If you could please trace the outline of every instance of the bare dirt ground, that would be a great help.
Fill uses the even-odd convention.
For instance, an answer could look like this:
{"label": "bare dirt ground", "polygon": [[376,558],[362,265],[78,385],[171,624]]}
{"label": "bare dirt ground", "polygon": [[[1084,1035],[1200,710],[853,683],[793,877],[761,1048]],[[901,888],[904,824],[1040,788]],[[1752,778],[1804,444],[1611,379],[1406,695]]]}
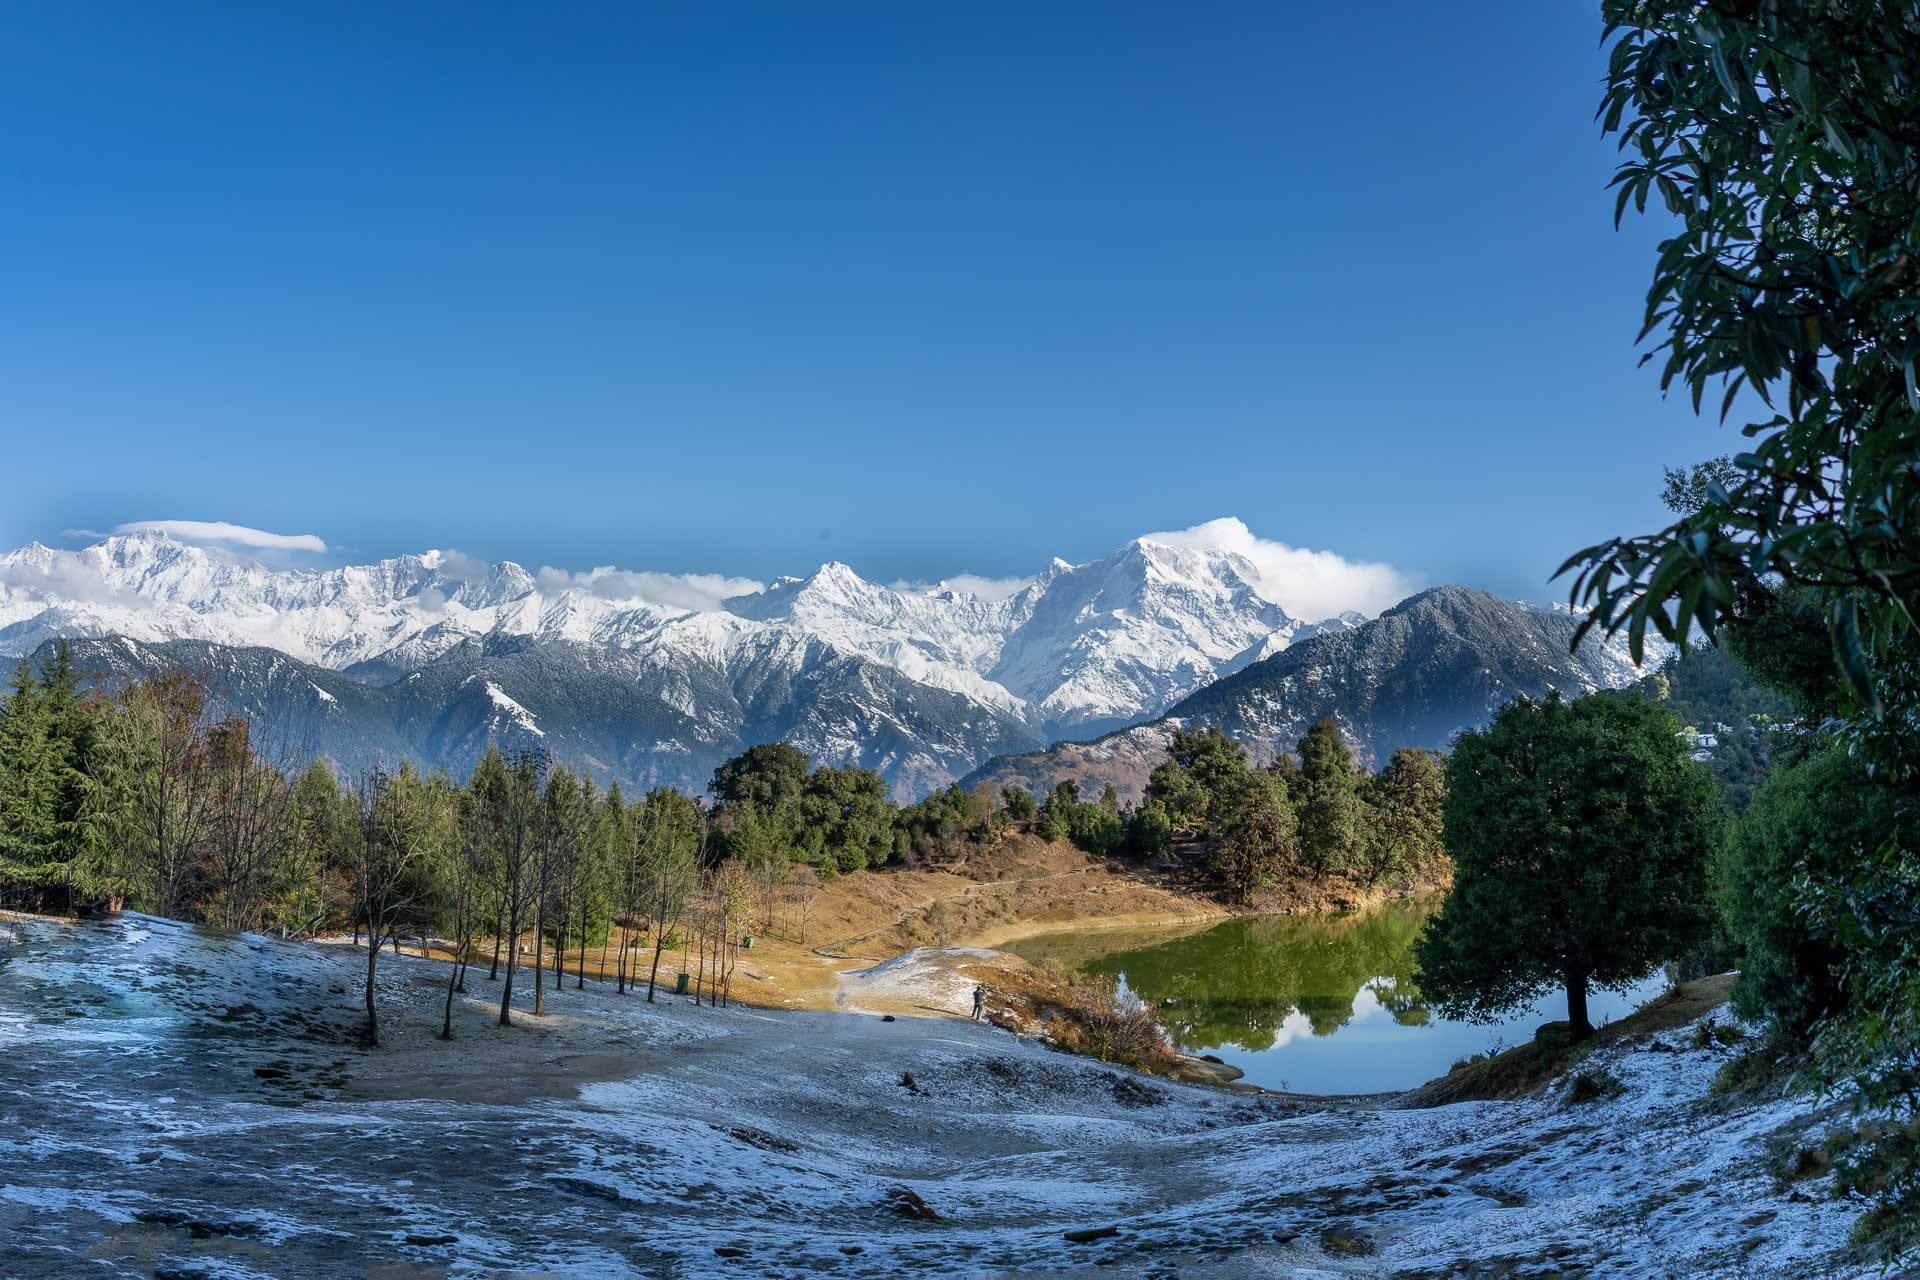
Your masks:
{"label": "bare dirt ground", "polygon": [[[1127,926],[1224,919],[1232,913],[1210,897],[1090,856],[1064,842],[1046,843],[1025,835],[1013,835],[951,867],[937,870],[864,871],[836,877],[821,886],[806,909],[788,895],[776,904],[771,929],[760,916],[751,923],[754,947],[740,952],[732,989],[734,999],[762,1008],[827,1010],[843,1007],[841,975],[917,948],[964,944],[991,948],[1017,937],[1067,928]],[[567,951],[562,961],[570,990],[583,963],[589,979],[614,976],[618,963],[618,944]],[[661,977],[669,986],[683,966],[682,953],[671,948],[662,955]],[[652,961],[650,942],[639,937],[637,967],[643,980]],[[490,956],[491,940],[481,940],[478,952]],[[428,953],[442,959],[450,953],[436,945]],[[403,942],[409,953],[418,952],[418,942]]]}
{"label": "bare dirt ground", "polygon": [[[1059,1054],[992,1027],[952,1018],[701,1007],[671,996],[654,1005],[595,982],[553,994],[548,1017],[532,1018],[520,987],[513,1028],[494,1026],[498,990],[478,974],[450,1044],[436,1040],[446,965],[413,957],[382,960],[379,997],[389,1043],[374,1051],[353,1043],[364,952],[211,932],[130,915],[78,926],[36,920],[0,925],[0,1268],[4,1277],[611,1276],[982,1276],[1308,1277],[1597,1276],[1864,1277],[1877,1272],[1845,1247],[1855,1209],[1829,1197],[1820,1177],[1782,1181],[1779,1153],[1816,1136],[1824,1116],[1805,1098],[1715,1099],[1708,1087],[1729,1049],[1680,1029],[1602,1046],[1580,1066],[1613,1082],[1588,1101],[1557,1077],[1522,1099],[1412,1108],[1271,1098],[1183,1086]],[[938,955],[849,974],[849,1009],[889,1001],[949,1007]]]}

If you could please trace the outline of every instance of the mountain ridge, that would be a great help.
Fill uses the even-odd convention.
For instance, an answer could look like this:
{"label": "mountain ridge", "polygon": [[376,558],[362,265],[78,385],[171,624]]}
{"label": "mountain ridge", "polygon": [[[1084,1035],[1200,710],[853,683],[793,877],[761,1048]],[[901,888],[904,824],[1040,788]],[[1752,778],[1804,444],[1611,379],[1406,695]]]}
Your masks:
{"label": "mountain ridge", "polygon": [[1198,690],[1158,717],[1089,740],[1056,742],[1043,750],[990,760],[961,782],[969,786],[988,781],[1042,793],[1069,777],[1094,794],[1111,783],[1124,801],[1139,798],[1151,769],[1164,759],[1175,728],[1217,727],[1243,744],[1258,764],[1290,751],[1310,726],[1322,718],[1333,719],[1363,762],[1377,767],[1399,747],[1445,748],[1459,730],[1484,724],[1498,707],[1515,696],[1542,696],[1555,687],[1573,694],[1628,685],[1640,675],[1621,645],[1591,636],[1569,651],[1580,616],[1563,610],[1543,610],[1456,584],[1424,589],[1358,627],[1311,636]]}

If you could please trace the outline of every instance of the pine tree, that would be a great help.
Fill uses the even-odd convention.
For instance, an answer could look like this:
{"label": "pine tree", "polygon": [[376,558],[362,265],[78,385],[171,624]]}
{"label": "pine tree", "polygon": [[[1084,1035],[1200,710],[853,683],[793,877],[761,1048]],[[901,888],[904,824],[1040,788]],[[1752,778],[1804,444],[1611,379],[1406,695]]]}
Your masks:
{"label": "pine tree", "polygon": [[1350,751],[1333,720],[1320,720],[1299,743],[1300,770],[1290,784],[1296,813],[1301,860],[1308,866],[1319,871],[1345,871],[1352,867],[1359,833],[1359,777]]}

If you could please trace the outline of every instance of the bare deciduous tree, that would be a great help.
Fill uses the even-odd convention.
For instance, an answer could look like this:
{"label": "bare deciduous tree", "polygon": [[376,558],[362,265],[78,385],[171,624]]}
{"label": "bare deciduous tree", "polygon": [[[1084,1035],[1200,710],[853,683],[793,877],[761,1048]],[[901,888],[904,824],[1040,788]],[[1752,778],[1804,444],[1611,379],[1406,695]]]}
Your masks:
{"label": "bare deciduous tree", "polygon": [[376,1000],[377,967],[381,946],[397,935],[398,926],[412,913],[424,882],[417,865],[426,858],[426,845],[410,827],[417,820],[396,792],[393,776],[377,768],[363,776],[356,789],[357,828],[344,843],[345,867],[352,888],[356,915],[367,930],[367,964],[364,997],[367,1043],[380,1044]]}

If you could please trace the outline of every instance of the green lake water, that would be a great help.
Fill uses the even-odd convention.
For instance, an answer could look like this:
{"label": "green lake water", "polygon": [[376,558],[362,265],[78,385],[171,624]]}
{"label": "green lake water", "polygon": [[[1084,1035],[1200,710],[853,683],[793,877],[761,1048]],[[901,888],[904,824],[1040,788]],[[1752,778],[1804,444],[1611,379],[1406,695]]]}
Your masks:
{"label": "green lake water", "polygon": [[[1032,937],[1004,948],[1033,961],[1119,978],[1125,988],[1157,1004],[1163,1024],[1184,1052],[1215,1055],[1245,1072],[1246,1082],[1270,1088],[1312,1093],[1366,1093],[1410,1088],[1442,1074],[1460,1057],[1526,1041],[1542,1022],[1564,1018],[1564,996],[1556,992],[1490,1026],[1442,1019],[1422,1003],[1411,948],[1438,899],[1393,904],[1373,911],[1343,915],[1238,919],[1200,928],[1077,931]],[[1596,1023],[1621,1017],[1665,988],[1657,974],[1626,992],[1594,992],[1589,1007]]]}

